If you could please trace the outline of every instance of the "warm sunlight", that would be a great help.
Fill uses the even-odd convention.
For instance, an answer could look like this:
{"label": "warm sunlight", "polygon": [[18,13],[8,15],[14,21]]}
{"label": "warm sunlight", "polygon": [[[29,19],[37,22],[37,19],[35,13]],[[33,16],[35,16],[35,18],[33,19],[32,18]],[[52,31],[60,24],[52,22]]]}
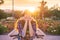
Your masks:
{"label": "warm sunlight", "polygon": [[31,7],[27,8],[30,12],[33,12],[37,9],[34,7]]}
{"label": "warm sunlight", "polygon": [[[19,10],[18,6],[19,7],[20,7],[23,6],[21,7],[28,6],[37,6],[38,8],[39,2],[43,1],[41,0],[14,0],[14,7],[16,8],[17,6],[18,9]],[[0,9],[12,9],[12,0],[4,0],[4,5],[3,3],[0,7]],[[47,8],[50,8],[56,4],[58,4],[60,7],[60,0],[55,0],[57,1],[51,0],[43,0],[47,2],[47,4],[45,4],[49,7]],[[33,9],[34,11],[34,8]]]}
{"label": "warm sunlight", "polygon": [[36,9],[36,7],[29,6],[31,7],[26,6],[24,7],[16,7],[13,9],[24,10],[22,11],[27,10],[28,10],[33,13]]}

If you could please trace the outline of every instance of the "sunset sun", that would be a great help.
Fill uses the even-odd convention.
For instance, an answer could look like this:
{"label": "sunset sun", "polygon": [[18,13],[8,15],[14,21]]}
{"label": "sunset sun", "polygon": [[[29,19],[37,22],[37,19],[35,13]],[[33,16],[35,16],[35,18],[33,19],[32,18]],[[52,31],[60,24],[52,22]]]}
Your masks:
{"label": "sunset sun", "polygon": [[31,7],[27,8],[30,12],[33,12],[37,9],[34,7]]}

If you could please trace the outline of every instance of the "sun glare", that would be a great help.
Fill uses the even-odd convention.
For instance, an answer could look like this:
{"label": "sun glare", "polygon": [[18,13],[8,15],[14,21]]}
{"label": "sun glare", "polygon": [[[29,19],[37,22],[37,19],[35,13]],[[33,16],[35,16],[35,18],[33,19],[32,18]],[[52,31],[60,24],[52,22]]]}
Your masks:
{"label": "sun glare", "polygon": [[15,7],[15,9],[22,10],[23,11],[28,10],[33,13],[36,9],[36,7],[33,7],[29,6],[31,7],[25,6],[27,7]]}
{"label": "sun glare", "polygon": [[31,12],[33,12],[37,9],[34,7],[30,7],[26,9],[29,10]]}

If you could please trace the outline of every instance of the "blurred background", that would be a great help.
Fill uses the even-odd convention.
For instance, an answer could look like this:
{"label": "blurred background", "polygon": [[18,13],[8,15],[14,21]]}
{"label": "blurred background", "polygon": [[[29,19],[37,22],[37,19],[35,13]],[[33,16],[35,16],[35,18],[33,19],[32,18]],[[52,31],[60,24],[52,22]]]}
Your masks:
{"label": "blurred background", "polygon": [[35,18],[37,20],[38,26],[41,30],[47,34],[58,35],[60,35],[60,2],[59,4],[60,0],[0,0],[0,34],[3,34],[8,33],[14,29],[14,24],[16,21],[18,19],[23,16],[23,13],[26,9],[30,11],[31,12],[31,16]]}

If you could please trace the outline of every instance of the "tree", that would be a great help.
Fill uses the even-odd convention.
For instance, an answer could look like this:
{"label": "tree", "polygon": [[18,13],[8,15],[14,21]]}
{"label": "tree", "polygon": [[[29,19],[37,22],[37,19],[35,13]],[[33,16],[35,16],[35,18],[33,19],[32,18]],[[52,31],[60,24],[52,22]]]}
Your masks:
{"label": "tree", "polygon": [[45,16],[46,17],[52,18],[51,17],[54,19],[60,19],[60,10],[56,9],[50,10],[50,9],[46,11]]}
{"label": "tree", "polygon": [[0,10],[0,19],[6,18],[12,16],[11,14],[7,13],[2,10]]}
{"label": "tree", "polygon": [[6,33],[8,29],[8,28],[0,24],[0,34]]}
{"label": "tree", "polygon": [[22,11],[14,11],[14,17],[18,19],[19,18],[22,16],[23,16]]}

